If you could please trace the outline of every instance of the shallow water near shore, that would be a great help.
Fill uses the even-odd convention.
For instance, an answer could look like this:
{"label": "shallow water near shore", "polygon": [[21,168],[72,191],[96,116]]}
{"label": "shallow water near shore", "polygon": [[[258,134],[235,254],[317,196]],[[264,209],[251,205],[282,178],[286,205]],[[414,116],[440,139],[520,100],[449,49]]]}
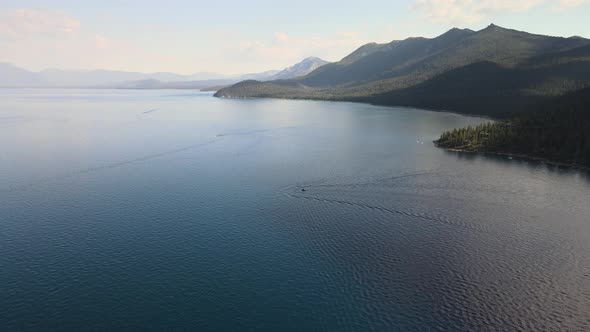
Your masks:
{"label": "shallow water near shore", "polygon": [[488,120],[447,113],[346,103],[278,100],[230,100],[213,98],[211,92],[165,91],[0,89],[0,295],[0,330],[295,330],[434,330],[471,331],[475,330],[590,331],[590,175],[586,172],[507,158],[445,152],[432,144],[442,131]]}

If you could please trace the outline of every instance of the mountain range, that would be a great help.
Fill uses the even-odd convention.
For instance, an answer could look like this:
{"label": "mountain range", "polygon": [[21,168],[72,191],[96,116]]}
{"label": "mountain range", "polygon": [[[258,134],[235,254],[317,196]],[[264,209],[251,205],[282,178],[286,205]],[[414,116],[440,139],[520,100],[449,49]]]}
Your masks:
{"label": "mountain range", "polygon": [[280,70],[272,70],[263,72],[233,76],[229,76],[213,73],[204,72],[187,75],[163,72],[155,73],[145,73],[105,70],[69,70],[49,69],[37,72],[29,71],[7,63],[0,63],[0,87],[73,87],[96,88],[121,88],[144,89],[174,88],[183,89],[200,89],[213,86],[226,86],[240,81],[249,79],[262,81],[293,78],[307,74],[328,62],[315,57],[310,57],[290,67]]}
{"label": "mountain range", "polygon": [[590,86],[590,40],[579,37],[564,38],[539,35],[500,27],[493,24],[479,31],[455,28],[435,38],[413,38],[382,44],[373,43],[362,46],[338,62],[327,64],[302,77],[264,82],[253,80],[244,81],[218,91],[216,97],[266,97],[355,101],[386,105],[408,106],[448,110],[458,112],[488,115],[496,117],[509,116],[520,110],[528,109],[548,99]]}
{"label": "mountain range", "polygon": [[273,80],[290,79],[304,76],[325,65],[329,63],[329,62],[316,57],[309,57],[300,62],[277,73],[268,78],[269,80]]}

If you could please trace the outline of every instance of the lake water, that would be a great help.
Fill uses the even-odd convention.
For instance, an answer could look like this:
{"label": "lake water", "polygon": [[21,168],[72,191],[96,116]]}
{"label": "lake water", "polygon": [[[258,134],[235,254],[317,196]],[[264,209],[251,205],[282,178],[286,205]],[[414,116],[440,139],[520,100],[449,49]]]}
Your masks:
{"label": "lake water", "polygon": [[187,91],[0,90],[0,330],[256,330],[284,331],[333,330],[429,330],[470,331],[479,330],[590,331],[590,176],[586,173],[516,160],[451,153],[435,148],[431,142],[444,130],[479,123],[484,119],[414,109],[377,107],[363,104],[274,100],[227,100],[212,98],[211,94]]}

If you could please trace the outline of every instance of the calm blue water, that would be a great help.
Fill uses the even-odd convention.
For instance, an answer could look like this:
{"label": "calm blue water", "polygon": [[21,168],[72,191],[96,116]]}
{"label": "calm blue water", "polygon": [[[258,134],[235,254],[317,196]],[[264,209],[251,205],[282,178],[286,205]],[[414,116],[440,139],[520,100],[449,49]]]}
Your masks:
{"label": "calm blue water", "polygon": [[431,142],[444,130],[484,121],[478,118],[410,109],[376,107],[362,104],[272,100],[220,100],[206,93],[171,91],[0,90],[0,330],[236,330],[303,331],[434,330],[465,331],[481,330],[590,331],[590,175],[522,161],[454,154],[434,148]]}

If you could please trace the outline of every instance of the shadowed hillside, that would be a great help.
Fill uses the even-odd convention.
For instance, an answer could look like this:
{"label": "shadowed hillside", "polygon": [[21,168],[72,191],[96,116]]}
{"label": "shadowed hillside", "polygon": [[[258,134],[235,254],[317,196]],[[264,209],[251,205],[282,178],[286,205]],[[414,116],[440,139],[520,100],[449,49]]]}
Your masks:
{"label": "shadowed hillside", "polygon": [[222,97],[265,97],[355,101],[389,105],[400,105],[449,110],[463,113],[480,114],[498,117],[505,117],[546,99],[578,90],[590,85],[590,40],[579,38],[565,38],[536,35],[491,25],[480,31],[453,29],[436,38],[411,38],[386,44],[366,44],[337,63],[327,64],[303,77],[290,80],[264,82],[248,81],[220,90],[215,96]]}
{"label": "shadowed hillside", "polygon": [[525,155],[532,157],[547,159],[564,163],[590,166],[590,87],[534,106],[531,111],[524,113],[508,122],[487,123],[476,127],[467,127],[443,133],[436,144],[443,148],[474,152],[490,152]]}

